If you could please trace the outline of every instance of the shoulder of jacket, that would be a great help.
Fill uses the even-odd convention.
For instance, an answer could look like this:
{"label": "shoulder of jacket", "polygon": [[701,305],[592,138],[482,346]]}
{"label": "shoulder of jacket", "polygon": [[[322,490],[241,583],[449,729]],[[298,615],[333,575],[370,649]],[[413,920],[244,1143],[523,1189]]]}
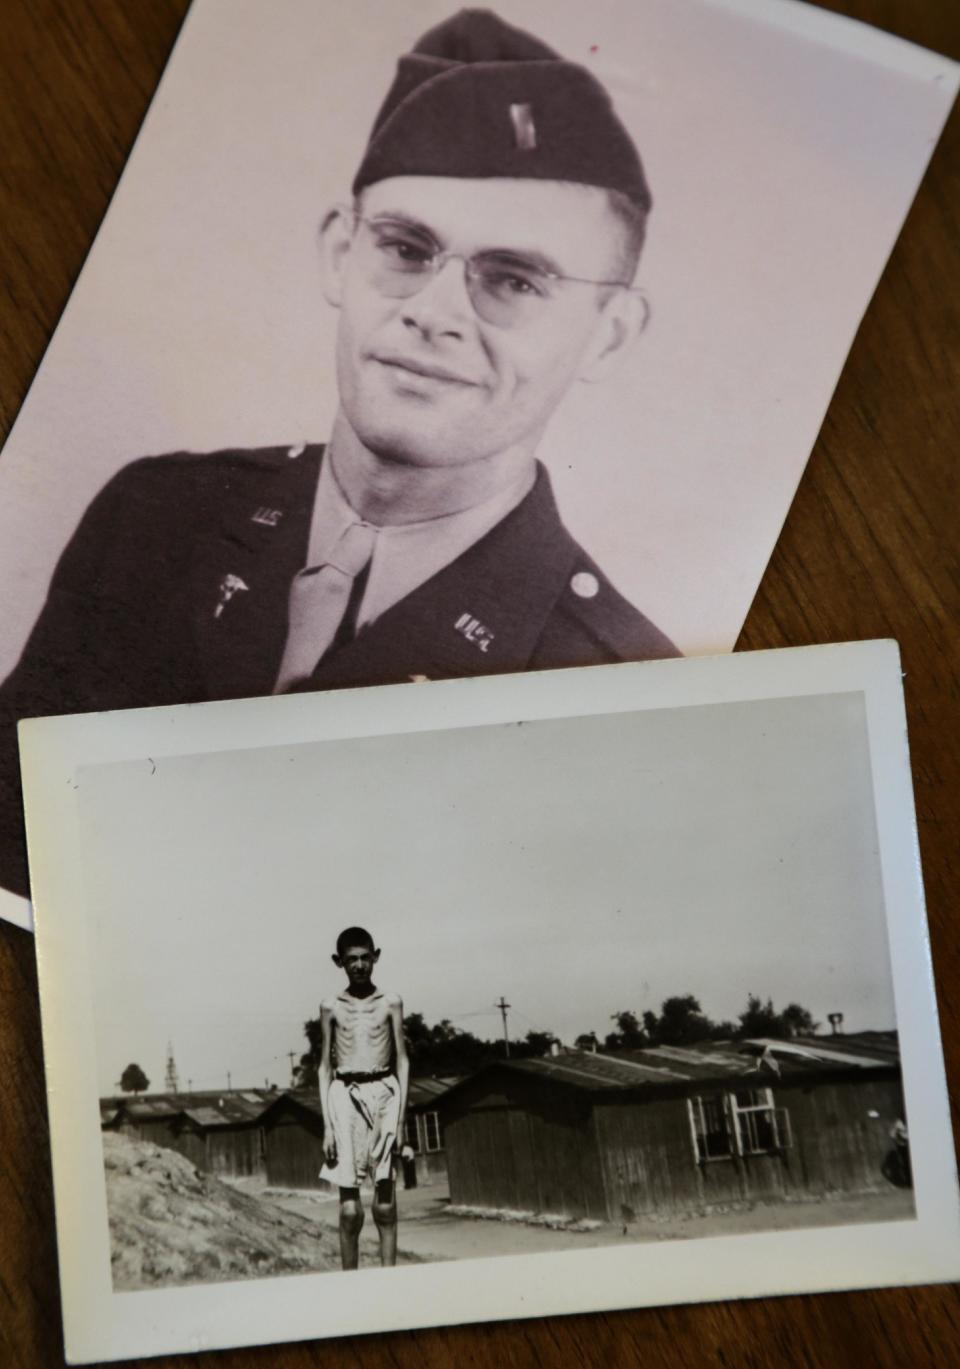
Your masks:
{"label": "shoulder of jacket", "polygon": [[619,660],[636,660],[680,656],[680,652],[671,640],[618,590],[594,560],[578,544],[569,575],[555,609],[570,627],[578,630],[599,644]]}
{"label": "shoulder of jacket", "polygon": [[183,450],[141,457],[129,463],[117,473],[121,476],[149,475],[171,472],[196,474],[200,478],[217,472],[272,471],[298,468],[304,455],[321,453],[323,446],[299,444],[256,448],[227,448],[201,453]]}
{"label": "shoulder of jacket", "polygon": [[178,451],[142,457],[129,463],[117,472],[103,489],[102,495],[114,498],[165,502],[171,500],[181,504],[193,498],[215,497],[268,487],[274,491],[278,480],[285,489],[288,480],[295,482],[309,478],[310,469],[314,471],[323,447],[297,445],[247,449],[228,448],[206,453]]}

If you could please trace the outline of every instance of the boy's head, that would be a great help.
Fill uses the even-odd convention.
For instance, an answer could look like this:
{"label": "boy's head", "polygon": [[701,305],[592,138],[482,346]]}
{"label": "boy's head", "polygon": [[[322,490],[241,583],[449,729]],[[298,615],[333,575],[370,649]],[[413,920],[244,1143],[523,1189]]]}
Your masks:
{"label": "boy's head", "polygon": [[346,929],[337,937],[336,952],[332,957],[334,964],[345,971],[352,986],[369,982],[373,968],[379,959],[380,951],[375,946],[372,936],[366,929],[354,926]]}

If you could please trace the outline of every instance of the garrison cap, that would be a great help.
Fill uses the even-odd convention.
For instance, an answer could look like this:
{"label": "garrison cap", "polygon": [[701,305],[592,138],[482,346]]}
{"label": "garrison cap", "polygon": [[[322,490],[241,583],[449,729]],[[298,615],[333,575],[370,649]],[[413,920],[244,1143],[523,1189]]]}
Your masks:
{"label": "garrison cap", "polygon": [[646,213],[653,204],[636,146],[614,110],[609,94],[589,69],[564,59],[532,35],[507,24],[488,9],[464,9],[425,33],[411,52],[400,58],[395,79],[377,116],[364,157],[353,184],[354,195],[376,181],[403,175],[528,178],[573,182],[621,192]]}

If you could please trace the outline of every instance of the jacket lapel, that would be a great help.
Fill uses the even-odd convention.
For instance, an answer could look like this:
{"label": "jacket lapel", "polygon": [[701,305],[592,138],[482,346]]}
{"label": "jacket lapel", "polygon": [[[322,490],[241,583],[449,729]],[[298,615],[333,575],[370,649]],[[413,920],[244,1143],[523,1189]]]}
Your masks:
{"label": "jacket lapel", "polygon": [[296,461],[280,460],[230,471],[219,493],[220,507],[212,511],[217,524],[209,537],[200,544],[192,566],[194,626],[202,673],[210,698],[247,697],[271,693],[287,634],[289,585],[293,576],[304,565],[313,505],[323,447],[308,447]]}
{"label": "jacket lapel", "polygon": [[354,641],[320,664],[304,688],[311,689],[404,682],[421,675],[431,679],[520,671],[527,667],[545,622],[567,584],[578,555],[578,547],[561,522],[546,471],[539,463],[536,483],[521,504],[482,539],[361,632]]}

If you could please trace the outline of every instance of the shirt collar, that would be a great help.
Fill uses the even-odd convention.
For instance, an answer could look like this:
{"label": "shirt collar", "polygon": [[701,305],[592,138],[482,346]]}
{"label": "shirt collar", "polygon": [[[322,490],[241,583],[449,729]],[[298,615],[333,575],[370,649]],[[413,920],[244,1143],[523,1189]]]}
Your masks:
{"label": "shirt collar", "polygon": [[[472,508],[414,523],[375,527],[376,535],[369,574],[357,621],[359,626],[367,625],[454,560],[507,516],[528,494],[536,477],[535,465],[493,496]],[[322,565],[346,527],[362,521],[349,503],[336,478],[328,453],[321,466],[313,513],[306,565]]]}

